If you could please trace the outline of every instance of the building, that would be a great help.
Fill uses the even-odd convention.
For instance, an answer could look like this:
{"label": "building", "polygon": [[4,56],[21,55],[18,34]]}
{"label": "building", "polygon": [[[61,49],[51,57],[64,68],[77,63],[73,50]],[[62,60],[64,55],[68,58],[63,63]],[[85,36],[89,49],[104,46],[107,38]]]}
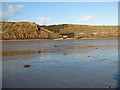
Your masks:
{"label": "building", "polygon": [[81,35],[82,34],[86,34],[84,33],[78,33]]}
{"label": "building", "polygon": [[69,38],[73,38],[75,35],[75,33],[63,33],[61,34],[60,34],[64,39]]}

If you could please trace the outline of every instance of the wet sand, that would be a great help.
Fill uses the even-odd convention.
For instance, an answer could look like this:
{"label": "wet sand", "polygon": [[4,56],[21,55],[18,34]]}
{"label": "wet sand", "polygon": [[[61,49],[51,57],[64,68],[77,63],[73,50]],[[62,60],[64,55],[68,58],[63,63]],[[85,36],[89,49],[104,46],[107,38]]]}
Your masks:
{"label": "wet sand", "polygon": [[[58,40],[60,41],[52,40],[42,40],[23,42],[25,41],[15,41],[11,42],[7,41],[3,42],[3,88],[106,88],[107,86],[116,87],[118,86],[118,55],[118,43],[117,39],[101,39],[99,40]],[[28,68],[24,68],[25,63],[31,66]]]}
{"label": "wet sand", "polygon": [[[7,41],[34,41],[47,40],[72,40],[70,39],[75,40],[78,38],[69,38],[65,39],[61,38],[57,38],[55,39],[26,39],[20,40],[22,39],[12,40],[0,40],[0,41],[4,41],[2,42]],[[101,39],[118,39],[118,37],[110,37],[106,38],[82,38],[78,40],[80,40],[84,39],[85,40],[89,40],[96,39],[100,40]]]}

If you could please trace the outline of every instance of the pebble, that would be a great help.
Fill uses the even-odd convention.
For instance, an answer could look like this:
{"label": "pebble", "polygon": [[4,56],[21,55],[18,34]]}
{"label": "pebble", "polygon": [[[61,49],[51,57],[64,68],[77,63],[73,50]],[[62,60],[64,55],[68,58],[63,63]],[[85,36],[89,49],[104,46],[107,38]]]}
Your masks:
{"label": "pebble", "polygon": [[107,88],[112,88],[109,86],[107,86]]}
{"label": "pebble", "polygon": [[29,65],[24,65],[25,68],[26,66],[26,68],[31,66]]}
{"label": "pebble", "polygon": [[41,51],[38,52],[41,53]]}
{"label": "pebble", "polygon": [[55,44],[54,47],[57,47]]}

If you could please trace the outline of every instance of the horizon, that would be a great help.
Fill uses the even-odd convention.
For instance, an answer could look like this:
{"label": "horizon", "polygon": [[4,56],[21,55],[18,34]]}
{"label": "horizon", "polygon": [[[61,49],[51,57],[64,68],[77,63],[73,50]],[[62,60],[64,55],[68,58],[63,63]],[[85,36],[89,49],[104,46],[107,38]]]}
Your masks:
{"label": "horizon", "polygon": [[[93,25],[81,24],[71,24],[70,25],[74,25],[87,26],[120,26],[120,25]],[[66,23],[63,23],[59,24],[53,24],[46,25],[44,24],[39,26],[46,26],[59,25],[64,25]],[[11,21],[14,22],[18,22],[16,23],[23,22],[30,22],[28,21],[17,21],[19,22],[15,21]],[[40,25],[35,22],[31,22],[29,23],[34,23],[38,25]],[[8,21],[0,21],[1,22],[10,22]],[[68,24],[66,24],[68,25],[70,24]]]}

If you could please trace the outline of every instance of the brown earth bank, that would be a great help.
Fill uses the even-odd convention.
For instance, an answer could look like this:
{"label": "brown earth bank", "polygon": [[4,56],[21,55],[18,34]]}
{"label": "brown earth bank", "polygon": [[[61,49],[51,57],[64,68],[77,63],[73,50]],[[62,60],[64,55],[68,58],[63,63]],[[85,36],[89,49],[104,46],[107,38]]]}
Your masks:
{"label": "brown earth bank", "polygon": [[1,23],[2,27],[2,34],[1,36],[2,40],[9,40],[24,39],[52,39],[57,38],[57,34],[48,30],[43,28],[44,27],[41,27],[38,25],[34,23],[30,22],[3,22]]}
{"label": "brown earth bank", "polygon": [[118,37],[118,26],[97,26],[81,25],[66,24],[56,25],[51,25],[47,26],[43,25],[41,26],[33,22],[0,22],[0,27],[2,28],[2,32],[0,32],[1,35],[1,39],[4,40],[15,40],[36,39],[51,39],[60,38],[64,37],[60,34],[64,34],[68,33],[70,37],[70,33],[74,33],[74,37],[71,38],[78,38],[76,39],[83,38],[105,38]]}

